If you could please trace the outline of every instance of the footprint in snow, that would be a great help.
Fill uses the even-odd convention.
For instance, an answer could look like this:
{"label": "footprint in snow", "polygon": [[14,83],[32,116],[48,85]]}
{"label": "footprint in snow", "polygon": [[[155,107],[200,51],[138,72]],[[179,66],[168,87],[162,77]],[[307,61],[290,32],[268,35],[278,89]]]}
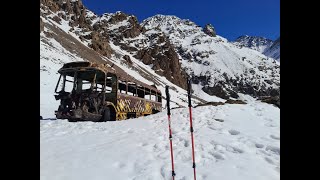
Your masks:
{"label": "footprint in snow", "polygon": [[240,134],[240,132],[236,130],[232,129],[228,131],[231,135],[236,135]]}
{"label": "footprint in snow", "polygon": [[207,176],[208,175],[201,175],[202,179],[205,180],[206,180]]}
{"label": "footprint in snow", "polygon": [[114,164],[113,162],[113,167],[120,168],[122,168],[126,166],[124,163],[119,162],[115,162]]}
{"label": "footprint in snow", "polygon": [[144,143],[140,143],[140,146],[144,147],[142,146],[147,146],[149,144],[145,142]]}
{"label": "footprint in snow", "polygon": [[245,152],[241,149],[236,147],[232,147],[234,153],[243,153]]}
{"label": "footprint in snow", "polygon": [[256,148],[263,148],[265,146],[262,144],[257,143],[255,144]]}
{"label": "footprint in snow", "polygon": [[222,119],[213,119],[216,121],[220,122],[224,122],[224,120]]}
{"label": "footprint in snow", "polygon": [[214,152],[209,152],[210,155],[214,157],[217,161],[220,160],[224,160],[224,158],[222,154]]}
{"label": "footprint in snow", "polygon": [[189,147],[189,142],[185,140],[184,141],[184,145],[185,147]]}
{"label": "footprint in snow", "polygon": [[267,146],[266,149],[266,151],[270,151],[276,154],[280,155],[280,148],[272,146]]}
{"label": "footprint in snow", "polygon": [[271,135],[270,136],[271,138],[276,140],[280,140],[280,137],[279,136]]}
{"label": "footprint in snow", "polygon": [[277,127],[275,124],[271,123],[266,123],[265,126],[270,127]]}
{"label": "footprint in snow", "polygon": [[267,157],[265,157],[265,160],[269,163],[273,165],[275,164],[272,159],[271,159]]}

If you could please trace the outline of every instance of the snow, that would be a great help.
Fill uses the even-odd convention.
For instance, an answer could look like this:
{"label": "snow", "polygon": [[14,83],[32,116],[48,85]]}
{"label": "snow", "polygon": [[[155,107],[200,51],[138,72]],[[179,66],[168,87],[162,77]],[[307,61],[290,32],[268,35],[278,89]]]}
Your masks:
{"label": "snow", "polygon": [[[61,24],[58,23],[51,19],[52,18],[55,17],[53,16],[57,16],[57,13],[59,12],[55,13],[54,13],[50,15],[48,15],[48,17],[52,17],[47,19],[49,20],[48,21],[54,25],[58,27],[62,30],[68,33],[71,28],[69,25],[69,21],[63,20],[65,19],[60,18],[60,22]],[[63,13],[65,13],[64,11]]]}
{"label": "snow", "polygon": [[[71,180],[134,179],[138,180],[149,179],[171,179],[171,165],[168,134],[168,125],[166,111],[150,116],[122,121],[100,123],[86,122],[70,123],[64,120],[48,121],[40,121],[40,178],[48,180]],[[233,104],[218,106],[209,106],[193,108],[193,116],[195,147],[195,155],[197,175],[197,179],[246,180],[278,180],[280,176],[280,116],[279,109],[271,105],[255,101],[245,105]],[[172,110],[171,118],[172,122],[173,144],[176,178],[178,180],[192,180],[193,176],[188,110],[186,107]]]}
{"label": "snow", "polygon": [[118,29],[118,28],[123,26],[127,26],[131,23],[128,22],[128,18],[127,20],[124,20],[114,25],[111,25],[107,28],[112,31],[113,30]]}

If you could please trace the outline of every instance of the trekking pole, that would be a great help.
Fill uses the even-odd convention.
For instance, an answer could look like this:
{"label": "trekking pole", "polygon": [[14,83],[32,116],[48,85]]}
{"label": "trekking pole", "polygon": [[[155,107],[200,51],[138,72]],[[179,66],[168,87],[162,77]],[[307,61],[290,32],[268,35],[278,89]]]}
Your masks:
{"label": "trekking pole", "polygon": [[170,112],[170,99],[169,90],[169,86],[166,86],[166,91],[165,89],[166,93],[167,107],[168,122],[169,126],[169,133],[170,147],[171,155],[172,171],[172,180],[174,180],[174,176],[176,175],[174,171],[174,161],[173,156],[172,141],[171,123],[170,116],[171,115]]}
{"label": "trekking pole", "polygon": [[188,77],[187,83],[188,99],[189,114],[190,120],[190,130],[191,134],[192,148],[192,154],[193,166],[192,166],[194,170],[194,180],[196,180],[196,166],[195,162],[194,149],[194,144],[193,131],[194,131],[193,129],[192,120],[191,99],[191,82],[189,78]]}

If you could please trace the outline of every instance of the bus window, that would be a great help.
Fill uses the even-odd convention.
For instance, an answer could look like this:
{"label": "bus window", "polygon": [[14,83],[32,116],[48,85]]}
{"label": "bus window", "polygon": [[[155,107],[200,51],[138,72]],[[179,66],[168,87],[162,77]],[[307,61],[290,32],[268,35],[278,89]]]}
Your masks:
{"label": "bus window", "polygon": [[106,93],[109,93],[116,92],[117,87],[115,86],[117,86],[116,75],[109,73],[107,74],[106,83]]}
{"label": "bus window", "polygon": [[128,82],[128,95],[136,96],[137,94],[136,89],[137,91],[136,87],[136,84],[134,83]]}
{"label": "bus window", "polygon": [[126,83],[120,80],[118,82],[118,93],[126,94]]}
{"label": "bus window", "polygon": [[71,92],[73,88],[74,80],[75,79],[71,76],[67,76],[66,74],[62,75],[61,76],[61,77],[58,82],[57,87],[56,93],[57,92]]}
{"label": "bus window", "polygon": [[150,100],[151,99],[150,90],[151,89],[145,88],[145,97],[144,98],[148,100]]}
{"label": "bus window", "polygon": [[152,101],[156,101],[156,92],[155,91],[151,91],[151,96],[150,98]]}
{"label": "bus window", "polygon": [[137,93],[138,97],[143,98],[145,97],[145,91],[144,87],[143,87],[139,85],[137,85]]}

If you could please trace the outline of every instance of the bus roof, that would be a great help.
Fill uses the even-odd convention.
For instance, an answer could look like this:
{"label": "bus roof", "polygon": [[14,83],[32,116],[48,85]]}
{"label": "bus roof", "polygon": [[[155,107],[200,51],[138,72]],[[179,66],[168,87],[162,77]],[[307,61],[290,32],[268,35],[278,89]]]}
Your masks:
{"label": "bus roof", "polygon": [[61,73],[68,70],[74,71],[75,70],[87,70],[91,69],[92,70],[94,69],[99,70],[105,73],[105,74],[110,73],[115,74],[118,78],[118,80],[137,83],[136,84],[147,88],[157,92],[161,94],[161,91],[156,88],[157,87],[153,85],[149,85],[136,79],[128,74],[123,72],[117,72],[115,68],[114,68],[108,64],[99,64],[86,61],[79,61],[75,62],[65,63],[62,68],[60,68],[58,72]]}

